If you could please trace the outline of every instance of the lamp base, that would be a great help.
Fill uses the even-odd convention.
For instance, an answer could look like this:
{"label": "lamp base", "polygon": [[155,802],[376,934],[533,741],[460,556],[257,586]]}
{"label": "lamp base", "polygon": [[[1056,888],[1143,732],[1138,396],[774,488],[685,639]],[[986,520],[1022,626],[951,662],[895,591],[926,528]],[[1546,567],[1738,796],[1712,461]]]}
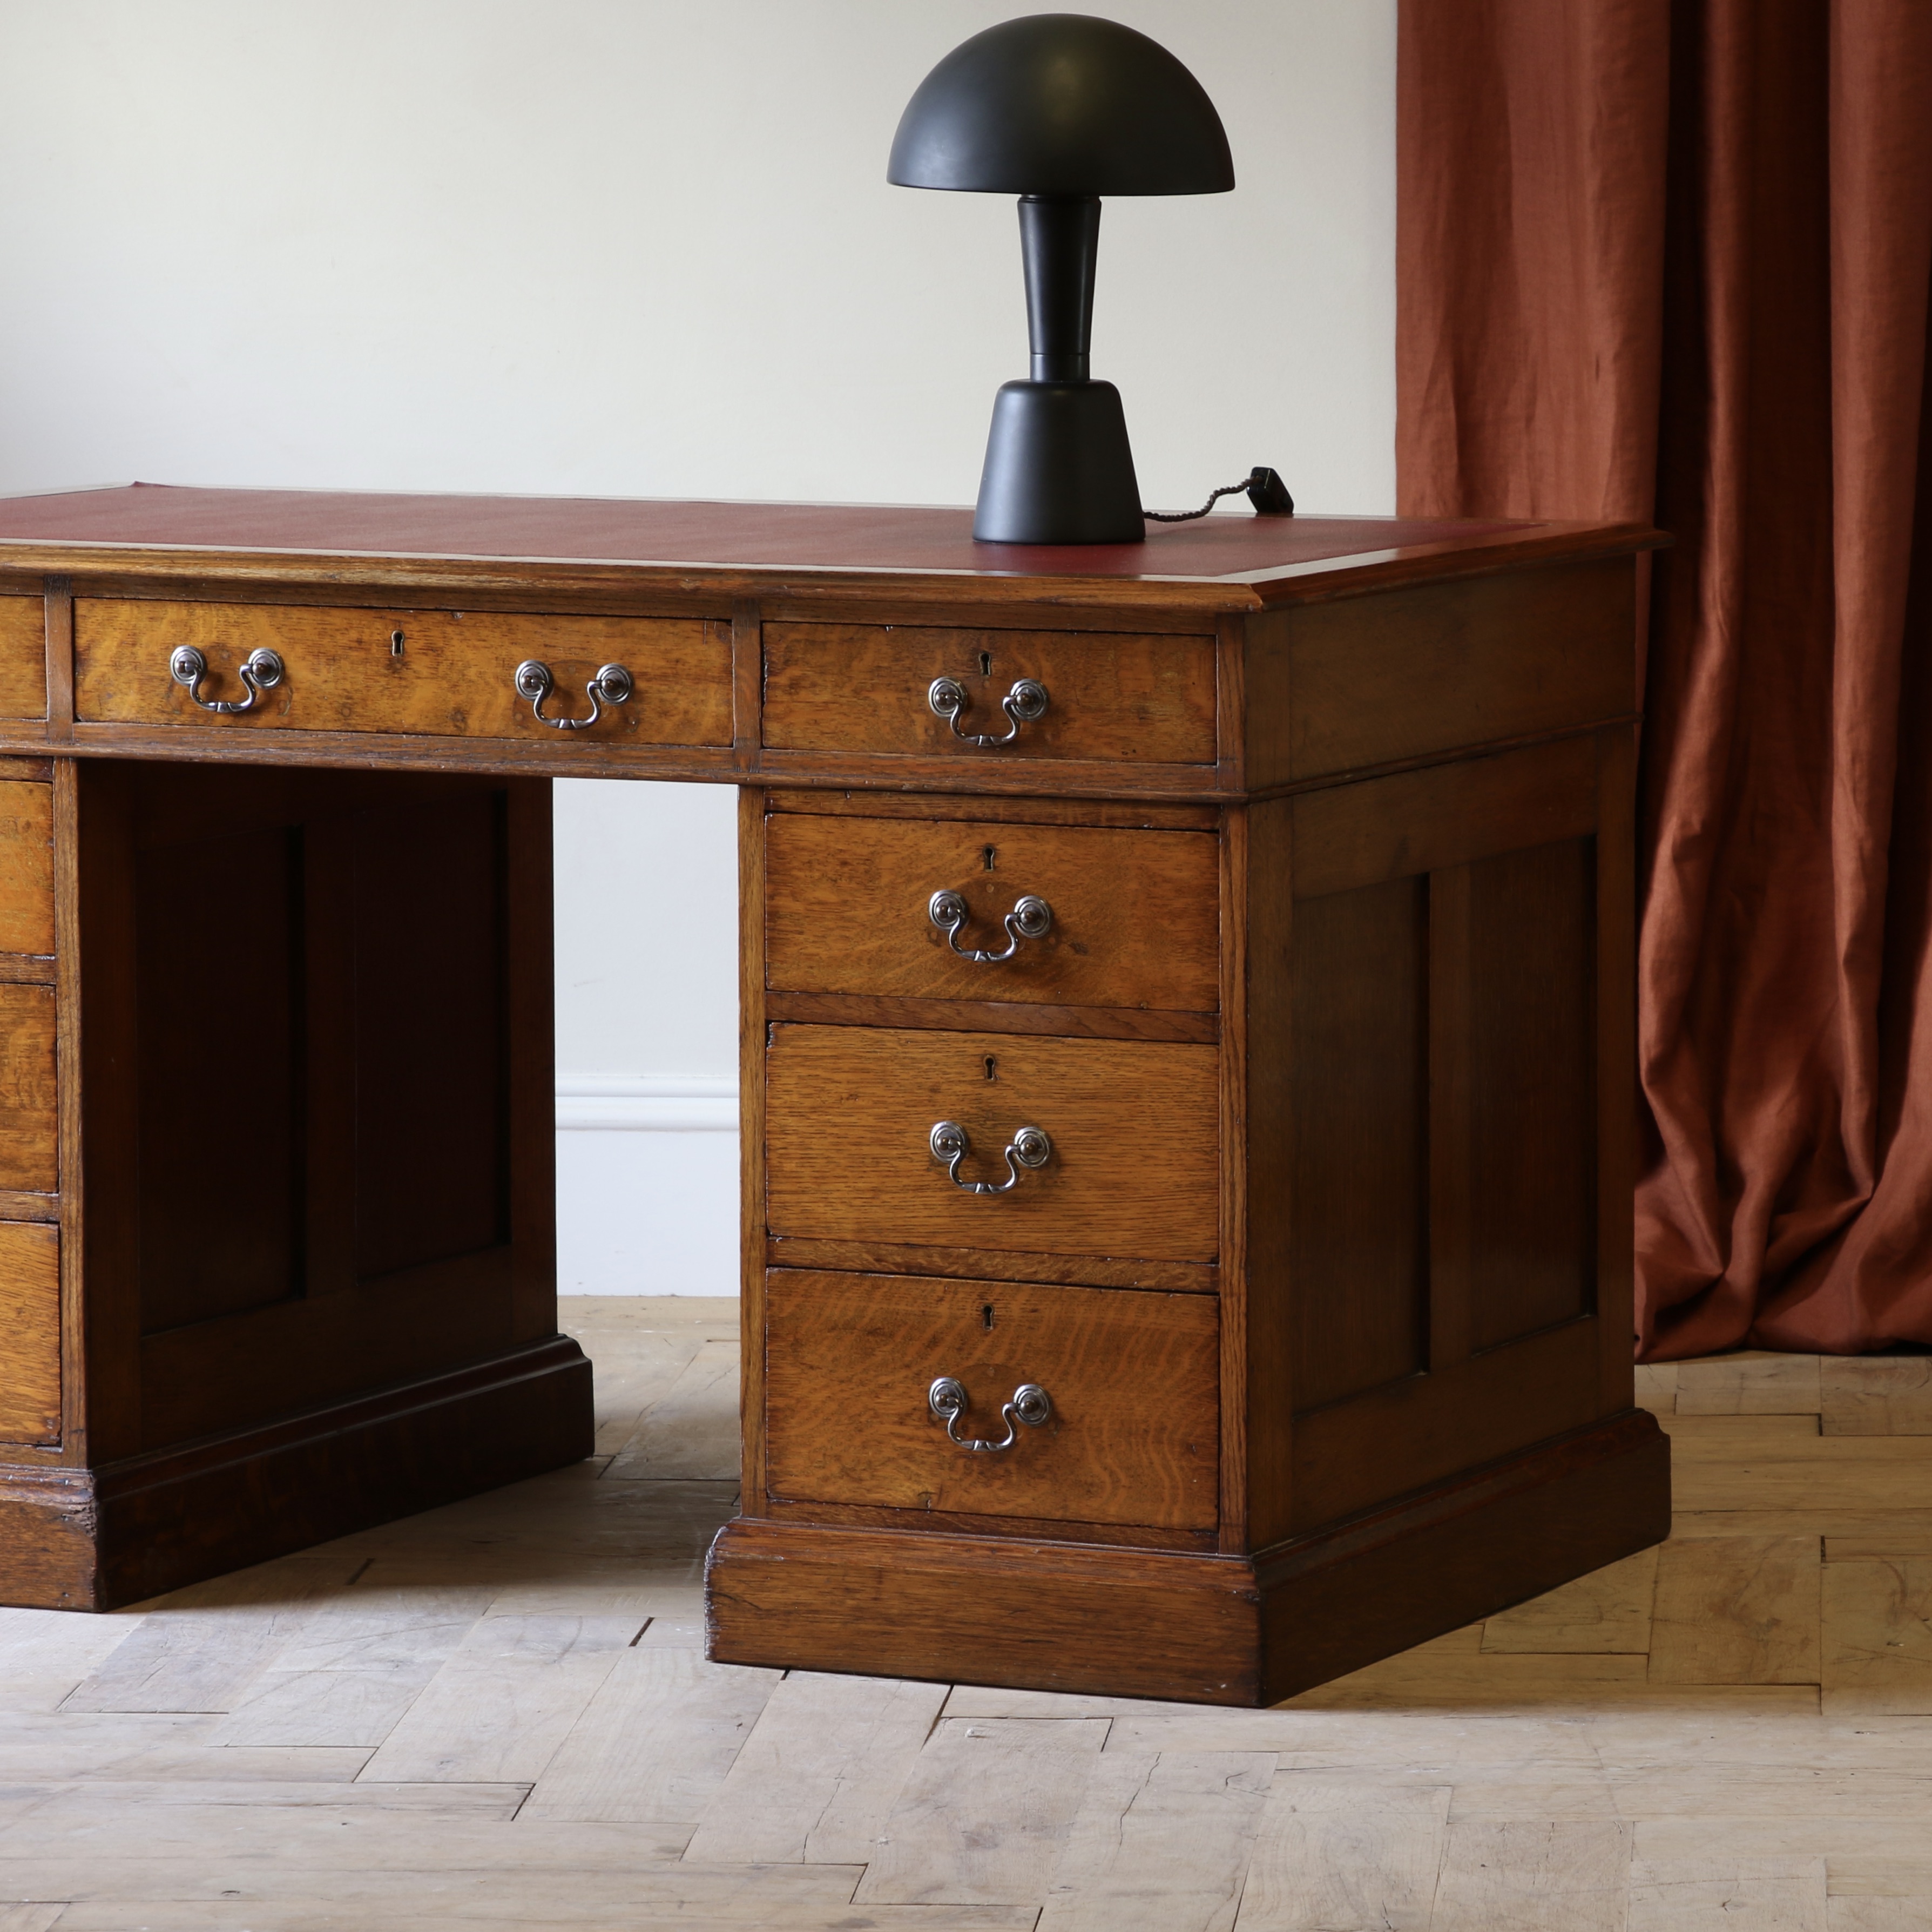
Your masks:
{"label": "lamp base", "polygon": [[973,531],[976,540],[986,542],[1064,544],[1138,543],[1145,540],[1144,522],[1120,398],[1116,387],[1106,381],[1012,381],[1003,385],[996,397]]}

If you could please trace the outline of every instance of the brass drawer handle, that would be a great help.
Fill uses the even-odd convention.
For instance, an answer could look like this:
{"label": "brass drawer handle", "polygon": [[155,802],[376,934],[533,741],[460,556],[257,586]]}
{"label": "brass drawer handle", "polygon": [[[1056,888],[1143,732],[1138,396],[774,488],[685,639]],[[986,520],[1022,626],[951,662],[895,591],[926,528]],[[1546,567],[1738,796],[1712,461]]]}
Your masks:
{"label": "brass drawer handle", "polygon": [[1034,895],[1021,896],[1003,922],[1010,943],[1002,952],[961,948],[957,940],[970,915],[964,898],[957,891],[944,889],[934,893],[928,902],[928,913],[932,923],[946,935],[949,948],[956,956],[974,963],[1001,963],[1013,959],[1024,940],[1042,938],[1051,928],[1053,916],[1049,904]]}
{"label": "brass drawer handle", "polygon": [[586,691],[592,707],[590,716],[582,718],[545,717],[542,706],[555,686],[550,667],[539,660],[526,660],[518,666],[513,676],[516,692],[532,703],[536,720],[556,730],[573,730],[588,728],[598,722],[605,704],[614,706],[627,702],[634,690],[633,678],[625,667],[612,663],[602,666],[588,682]]}
{"label": "brass drawer handle", "polygon": [[1046,688],[1034,679],[1022,678],[1016,682],[1001,703],[1001,709],[1010,722],[1011,728],[1001,735],[970,734],[960,730],[960,719],[970,704],[964,687],[956,679],[942,676],[928,686],[928,700],[932,712],[949,722],[954,737],[965,743],[983,747],[1010,743],[1017,738],[1023,724],[1037,720],[1046,712],[1049,700]]}
{"label": "brass drawer handle", "polygon": [[975,1453],[1000,1453],[1012,1448],[1017,1438],[1017,1422],[1036,1428],[1042,1426],[1052,1415],[1052,1402],[1047,1392],[1036,1384],[1022,1384],[1002,1408],[1001,1415],[1006,1432],[1004,1439],[962,1438],[957,1432],[957,1424],[968,1406],[969,1398],[963,1385],[954,1378],[943,1376],[933,1381],[928,1391],[928,1404],[933,1416],[944,1424],[949,1439],[961,1448]]}
{"label": "brass drawer handle", "polygon": [[276,651],[262,647],[253,651],[238,668],[238,676],[248,694],[244,699],[236,700],[210,699],[202,696],[200,686],[208,670],[206,658],[197,648],[184,645],[174,650],[169,663],[172,680],[187,688],[191,700],[200,709],[220,715],[240,715],[254,710],[261,692],[280,683],[285,674],[285,664]]}
{"label": "brass drawer handle", "polygon": [[946,1167],[948,1178],[961,1190],[976,1195],[1000,1195],[1009,1191],[1017,1184],[1021,1168],[1038,1169],[1052,1156],[1052,1144],[1046,1132],[1035,1126],[1024,1126],[1016,1130],[1003,1154],[1009,1171],[1007,1180],[998,1183],[961,1179],[958,1168],[971,1148],[967,1130],[957,1123],[944,1120],[934,1125],[929,1133],[929,1145],[934,1159]]}

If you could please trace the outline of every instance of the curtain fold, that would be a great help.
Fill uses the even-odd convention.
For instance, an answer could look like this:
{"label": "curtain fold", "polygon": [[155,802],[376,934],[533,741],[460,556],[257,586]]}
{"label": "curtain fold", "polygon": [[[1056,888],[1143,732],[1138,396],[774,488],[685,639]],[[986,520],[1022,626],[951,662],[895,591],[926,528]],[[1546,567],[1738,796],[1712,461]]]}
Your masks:
{"label": "curtain fold", "polygon": [[1640,1353],[1660,1359],[1738,1344],[1847,1352],[1932,1336],[1931,668],[1928,668],[1927,292],[1932,275],[1932,4],[1898,0],[1402,0],[1398,62],[1398,482],[1403,514],[1653,518],[1678,540],[1657,562],[1649,614],[1641,803],[1640,1075],[1648,1126],[1636,1204]]}

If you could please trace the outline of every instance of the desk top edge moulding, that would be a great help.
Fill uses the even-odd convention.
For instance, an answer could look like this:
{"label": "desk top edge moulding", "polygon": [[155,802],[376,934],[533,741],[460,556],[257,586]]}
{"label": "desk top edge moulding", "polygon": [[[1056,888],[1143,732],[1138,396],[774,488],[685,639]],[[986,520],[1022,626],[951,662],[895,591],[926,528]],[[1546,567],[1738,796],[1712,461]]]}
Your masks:
{"label": "desk top edge moulding", "polygon": [[139,484],[0,499],[0,571],[192,570],[210,580],[330,581],[348,572],[362,582],[603,586],[675,590],[698,571],[713,592],[736,587],[838,589],[850,596],[944,599],[955,576],[980,580],[978,595],[1000,596],[1005,580],[1053,579],[1059,599],[1114,602],[1159,585],[1166,596],[1231,611],[1374,588],[1451,566],[1472,572],[1513,567],[1546,556],[1618,553],[1661,540],[1643,526],[1578,522],[1226,515],[1151,530],[1144,542],[1053,545],[986,544],[972,538],[970,510],[950,508],[208,488]]}
{"label": "desk top edge moulding", "polygon": [[[740,1662],[1226,1702],[1273,1702],[1647,1546],[1668,1526],[1668,1444],[1633,1400],[1630,1318],[1634,639],[1638,554],[1664,540],[1639,526],[1216,515],[1125,545],[979,545],[967,511],[176,489],[149,485],[0,500],[0,1600],[105,1607],[571,1462],[590,1450],[590,1365],[555,1327],[548,779],[566,776],[730,782],[740,788],[743,1497],[708,1559],[711,1654]],[[210,1050],[210,1014],[246,1019]]]}

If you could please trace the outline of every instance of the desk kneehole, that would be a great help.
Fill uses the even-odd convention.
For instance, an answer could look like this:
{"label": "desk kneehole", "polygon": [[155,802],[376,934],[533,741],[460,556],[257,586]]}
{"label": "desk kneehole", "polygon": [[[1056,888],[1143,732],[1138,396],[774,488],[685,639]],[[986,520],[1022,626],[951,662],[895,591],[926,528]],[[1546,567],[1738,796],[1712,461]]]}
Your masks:
{"label": "desk kneehole", "polygon": [[730,626],[714,620],[325,608],[80,598],[74,606],[76,718],[93,722],[551,740],[561,733],[632,745],[726,746],[732,741]]}

